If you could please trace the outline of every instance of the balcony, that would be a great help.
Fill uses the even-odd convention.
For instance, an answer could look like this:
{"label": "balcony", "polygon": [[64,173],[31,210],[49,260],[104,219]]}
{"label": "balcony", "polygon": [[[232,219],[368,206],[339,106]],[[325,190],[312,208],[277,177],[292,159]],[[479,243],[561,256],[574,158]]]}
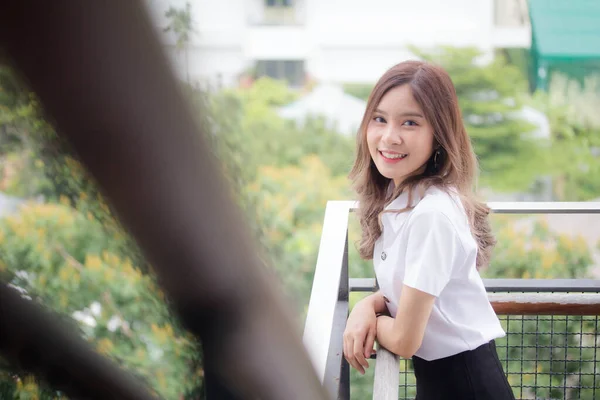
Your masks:
{"label": "balcony", "polygon": [[[483,279],[492,304],[508,335],[496,341],[499,356],[517,399],[551,398],[556,399],[594,399],[600,396],[600,360],[597,356],[600,306],[600,281],[589,279]],[[375,279],[354,279],[348,276],[348,215],[357,207],[354,202],[331,201],[327,205],[312,291],[306,320],[303,340],[322,383],[334,399],[350,399],[350,369],[343,356],[342,336],[349,310],[349,292],[369,292],[377,290]],[[383,348],[378,347],[374,366],[373,399],[382,400],[412,399],[415,395],[415,382],[410,361],[400,359]],[[568,202],[554,203],[550,202],[489,203],[493,212],[499,214],[600,214],[600,203]]]}

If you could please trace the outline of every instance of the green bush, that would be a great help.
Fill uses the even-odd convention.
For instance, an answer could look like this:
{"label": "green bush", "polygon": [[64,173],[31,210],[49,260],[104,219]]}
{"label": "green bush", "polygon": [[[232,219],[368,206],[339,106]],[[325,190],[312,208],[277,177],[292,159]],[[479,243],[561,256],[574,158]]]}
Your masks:
{"label": "green bush", "polygon": [[[0,221],[0,269],[10,283],[25,290],[28,295],[45,306],[76,321],[83,336],[92,343],[99,352],[110,357],[123,367],[142,377],[159,393],[167,399],[179,399],[200,384],[201,373],[196,356],[199,351],[193,339],[180,329],[167,307],[164,296],[152,276],[145,274],[128,258],[121,253],[114,238],[107,236],[103,227],[90,213],[84,213],[62,204],[26,204],[18,213]],[[15,390],[19,387],[15,379]]]}

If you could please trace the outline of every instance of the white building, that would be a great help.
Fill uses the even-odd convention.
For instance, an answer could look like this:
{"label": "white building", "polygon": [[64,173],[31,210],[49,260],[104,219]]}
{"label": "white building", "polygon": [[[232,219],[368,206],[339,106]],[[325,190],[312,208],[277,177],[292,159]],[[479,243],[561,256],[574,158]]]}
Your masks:
{"label": "white building", "polygon": [[[175,37],[169,33],[161,33],[179,72],[194,81],[207,79],[228,85],[235,84],[243,73],[247,72],[287,79],[294,84],[301,84],[307,78],[329,83],[369,83],[375,81],[388,67],[412,56],[407,48],[412,45],[422,48],[430,48],[441,45],[477,47],[490,56],[496,48],[530,48],[530,29],[525,0],[423,0],[415,1],[379,0],[189,0],[195,29],[188,48],[186,61],[185,51],[174,49]],[[169,24],[164,12],[170,7],[184,8],[186,0],[145,0],[156,26],[161,30]]]}

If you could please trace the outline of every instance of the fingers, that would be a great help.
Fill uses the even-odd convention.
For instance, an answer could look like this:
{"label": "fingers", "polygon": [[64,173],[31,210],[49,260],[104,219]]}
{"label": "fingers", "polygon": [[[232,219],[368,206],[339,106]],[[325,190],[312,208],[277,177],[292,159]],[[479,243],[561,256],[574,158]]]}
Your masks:
{"label": "fingers", "polygon": [[350,363],[349,359],[350,357],[351,351],[348,349],[352,348],[350,346],[350,339],[346,333],[344,333],[343,338],[343,348],[344,358]]}
{"label": "fingers", "polygon": [[368,361],[366,359],[364,355],[364,350],[365,342],[363,336],[363,340],[354,340],[353,347],[353,353],[356,363],[360,368],[356,368],[364,375],[364,369],[369,367]]}
{"label": "fingers", "polygon": [[374,345],[376,334],[376,329],[371,328],[368,333],[365,343],[364,350],[364,356],[369,359],[374,351]]}
{"label": "fingers", "polygon": [[364,369],[356,358],[354,348],[357,342],[361,348],[360,341],[355,340],[354,336],[352,334],[348,334],[344,333],[344,356],[348,363],[354,368],[362,374],[365,373]]}

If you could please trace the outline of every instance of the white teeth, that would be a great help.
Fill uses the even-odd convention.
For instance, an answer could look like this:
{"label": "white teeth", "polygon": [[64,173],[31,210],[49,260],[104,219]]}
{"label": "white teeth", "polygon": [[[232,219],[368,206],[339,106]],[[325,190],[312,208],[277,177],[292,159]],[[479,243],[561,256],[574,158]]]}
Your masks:
{"label": "white teeth", "polygon": [[399,159],[403,158],[407,156],[406,154],[400,154],[394,153],[380,152],[382,153],[384,157],[391,159]]}

